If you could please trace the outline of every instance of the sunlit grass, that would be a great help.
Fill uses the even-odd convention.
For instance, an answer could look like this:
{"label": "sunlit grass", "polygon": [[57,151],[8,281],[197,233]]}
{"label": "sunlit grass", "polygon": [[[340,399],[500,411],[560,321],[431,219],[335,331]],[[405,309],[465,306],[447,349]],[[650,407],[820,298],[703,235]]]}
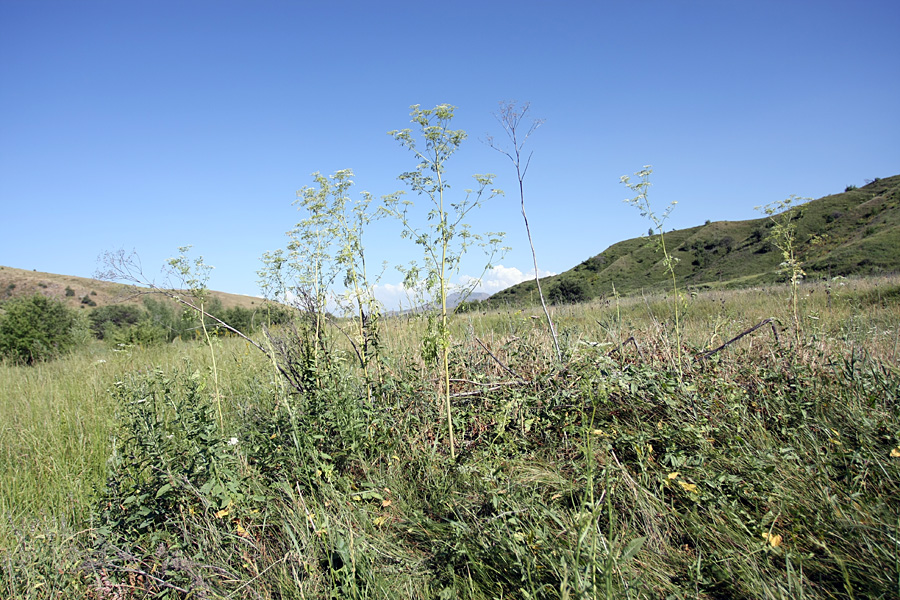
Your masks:
{"label": "sunlit grass", "polygon": [[[67,524],[83,523],[88,519],[96,488],[104,482],[110,439],[116,423],[116,408],[109,394],[110,387],[127,373],[157,368],[168,371],[189,362],[202,372],[209,368],[209,351],[197,343],[178,343],[146,347],[110,347],[97,342],[52,362],[39,363],[33,367],[0,364],[0,482],[0,547],[5,546],[15,534],[9,528],[35,518],[54,520]],[[236,394],[264,362],[241,341],[229,338],[216,342],[223,357],[232,367],[225,385]]]}
{"label": "sunlit grass", "polygon": [[[225,420],[224,438],[195,445],[203,431],[186,432],[183,448],[126,446],[125,416],[143,399],[144,382],[161,377],[172,385],[171,403],[148,428],[166,439],[166,422],[179,407],[212,402],[212,387],[191,389],[189,383],[211,382],[209,348],[199,342],[124,349],[95,343],[57,361],[29,367],[0,365],[0,595],[7,597],[144,597],[192,586],[212,597],[340,597],[583,598],[606,597],[792,598],[887,597],[900,593],[900,516],[895,499],[900,491],[900,373],[897,369],[898,279],[887,278],[801,285],[802,342],[793,343],[787,287],[685,294],[682,327],[683,379],[672,371],[672,302],[663,295],[604,299],[584,305],[551,307],[566,361],[559,366],[539,308],[459,314],[453,324],[451,362],[458,460],[449,460],[435,368],[423,362],[419,347],[424,324],[412,316],[385,318],[373,401],[362,391],[363,377],[345,337],[331,332],[331,361],[304,394],[289,394],[265,356],[238,338],[214,339]],[[136,530],[111,531],[100,499],[127,500],[104,491],[110,455],[116,447],[159,459],[159,472],[142,472],[174,485],[171,514],[164,524],[143,526],[128,508],[121,513]],[[216,476],[239,491],[239,500],[226,501],[228,490],[200,489],[178,465],[198,451],[209,453]],[[774,322],[709,356],[702,355],[770,317]],[[158,487],[133,507],[157,507],[173,493]],[[135,578],[138,571],[166,579],[173,587]],[[119,477],[138,467],[119,461]],[[118,400],[108,393],[119,381]]]}

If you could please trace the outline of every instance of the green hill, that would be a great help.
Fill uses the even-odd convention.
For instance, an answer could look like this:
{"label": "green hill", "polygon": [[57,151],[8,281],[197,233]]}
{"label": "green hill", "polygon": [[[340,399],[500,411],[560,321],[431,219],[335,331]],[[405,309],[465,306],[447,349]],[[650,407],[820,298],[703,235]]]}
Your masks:
{"label": "green hill", "polygon": [[[862,188],[851,189],[802,204],[797,210],[797,249],[808,278],[878,274],[900,271],[900,179],[900,175],[873,181]],[[767,239],[772,223],[766,216],[755,220],[709,222],[704,225],[664,233],[666,245],[679,261],[674,269],[681,288],[743,287],[785,280],[778,272],[783,255]],[[556,303],[578,302],[613,294],[613,285],[619,294],[670,289],[671,282],[654,239],[643,237],[617,243],[566,272],[542,279],[541,285],[547,299]],[[526,305],[538,302],[536,284],[532,279],[494,294],[487,302],[491,305]]]}

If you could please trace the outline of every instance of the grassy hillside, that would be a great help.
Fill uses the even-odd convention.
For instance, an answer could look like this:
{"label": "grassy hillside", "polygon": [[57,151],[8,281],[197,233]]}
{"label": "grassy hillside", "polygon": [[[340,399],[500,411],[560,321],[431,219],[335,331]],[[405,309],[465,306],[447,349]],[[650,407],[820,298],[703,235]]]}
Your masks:
{"label": "grassy hillside", "polygon": [[[138,293],[146,290],[127,285],[94,279],[24,270],[0,265],[0,303],[11,298],[40,294],[64,301],[71,308],[84,309],[122,303],[141,305],[142,295]],[[251,310],[263,305],[263,300],[255,297],[211,291],[211,297],[220,301],[223,310],[238,307]]]}
{"label": "grassy hillside", "polygon": [[[888,273],[900,270],[900,175],[874,181],[863,187],[824,197],[801,205],[796,220],[799,257],[808,276],[812,278]],[[679,261],[675,269],[680,287],[705,288],[736,288],[784,280],[777,272],[782,259],[781,253],[767,239],[771,226],[768,217],[744,221],[721,221],[665,233],[666,245]],[[613,294],[613,287],[622,294],[667,289],[672,284],[653,239],[642,237],[620,242],[565,272],[542,280],[542,289],[555,303],[578,302]],[[535,281],[527,281],[497,293],[489,301],[492,305],[514,304],[531,304],[537,301]]]}

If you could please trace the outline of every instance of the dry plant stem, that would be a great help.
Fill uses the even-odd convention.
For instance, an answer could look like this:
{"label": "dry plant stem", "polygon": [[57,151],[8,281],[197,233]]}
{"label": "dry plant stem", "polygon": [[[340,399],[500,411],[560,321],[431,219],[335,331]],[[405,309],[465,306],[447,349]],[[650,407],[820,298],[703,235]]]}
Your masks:
{"label": "dry plant stem", "polygon": [[274,354],[270,352],[254,340],[234,327],[183,298],[172,290],[158,287],[144,276],[140,264],[139,258],[134,254],[126,257],[122,251],[115,253],[105,252],[100,258],[107,268],[106,272],[99,272],[95,274],[98,279],[112,281],[117,280],[130,282],[133,286],[144,285],[152,291],[147,292],[136,289],[132,297],[153,293],[161,294],[195,311],[203,317],[208,317],[223,327],[241,338],[261,352],[272,361],[280,373],[290,381],[284,369],[278,365]]}
{"label": "dry plant stem", "polygon": [[551,334],[558,360],[562,363],[562,355],[557,333],[544,297],[541,286],[535,250],[525,209],[522,179],[520,178],[519,182],[521,198],[521,211],[525,225],[532,255],[535,274],[535,280],[543,310],[548,324],[548,328]]}
{"label": "dry plant stem", "polygon": [[535,120],[522,140],[518,141],[518,127],[529,108],[529,104],[525,104],[519,109],[512,102],[501,105],[500,115],[494,115],[504,129],[513,145],[512,153],[495,145],[492,138],[488,136],[488,144],[493,148],[508,157],[515,166],[519,188],[521,212],[524,222],[533,260],[535,280],[543,310],[545,315],[554,345],[558,361],[562,363],[562,356],[557,333],[542,292],[535,249],[525,208],[524,183],[524,178],[527,172],[533,152],[529,154],[523,169],[521,161],[521,151],[528,138],[543,122],[542,120]]}
{"label": "dry plant stem", "polygon": [[476,337],[474,339],[497,364],[503,369],[514,377],[515,377],[521,382],[525,384],[526,380],[520,376],[496,357],[487,347],[481,340]]}
{"label": "dry plant stem", "polygon": [[772,330],[777,343],[778,339],[777,331],[774,324],[775,318],[767,318],[756,325],[748,329],[716,348],[699,355],[695,360],[702,360],[708,358],[737,341],[750,334],[767,324],[772,324]]}
{"label": "dry plant stem", "polygon": [[619,344],[619,347],[615,348],[608,353],[608,356],[610,356],[614,353],[618,352],[623,353],[624,347],[626,345],[630,342],[633,344],[639,355],[642,361],[646,360],[634,336],[631,336]]}
{"label": "dry plant stem", "polygon": [[468,379],[456,378],[452,378],[450,382],[459,383],[467,383],[472,385],[483,386],[503,386],[518,385],[524,382],[520,380],[503,382],[480,382]]}

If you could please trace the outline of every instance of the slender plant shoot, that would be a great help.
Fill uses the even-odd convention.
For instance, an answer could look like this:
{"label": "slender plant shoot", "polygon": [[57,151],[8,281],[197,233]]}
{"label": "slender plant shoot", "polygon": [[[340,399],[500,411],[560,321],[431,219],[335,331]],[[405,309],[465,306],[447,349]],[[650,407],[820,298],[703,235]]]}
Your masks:
{"label": "slender plant shoot", "polygon": [[489,146],[506,156],[515,166],[519,190],[521,212],[524,222],[532,254],[535,280],[540,300],[547,322],[558,360],[562,362],[562,355],[556,330],[550,314],[542,291],[535,249],[525,207],[524,180],[534,152],[529,153],[523,165],[522,151],[528,139],[544,121],[536,119],[532,121],[527,130],[522,134],[522,123],[530,106],[527,102],[519,107],[513,102],[502,103],[498,114],[493,115],[504,130],[512,145],[512,149],[506,149],[500,146],[491,136],[487,136],[487,142]]}

